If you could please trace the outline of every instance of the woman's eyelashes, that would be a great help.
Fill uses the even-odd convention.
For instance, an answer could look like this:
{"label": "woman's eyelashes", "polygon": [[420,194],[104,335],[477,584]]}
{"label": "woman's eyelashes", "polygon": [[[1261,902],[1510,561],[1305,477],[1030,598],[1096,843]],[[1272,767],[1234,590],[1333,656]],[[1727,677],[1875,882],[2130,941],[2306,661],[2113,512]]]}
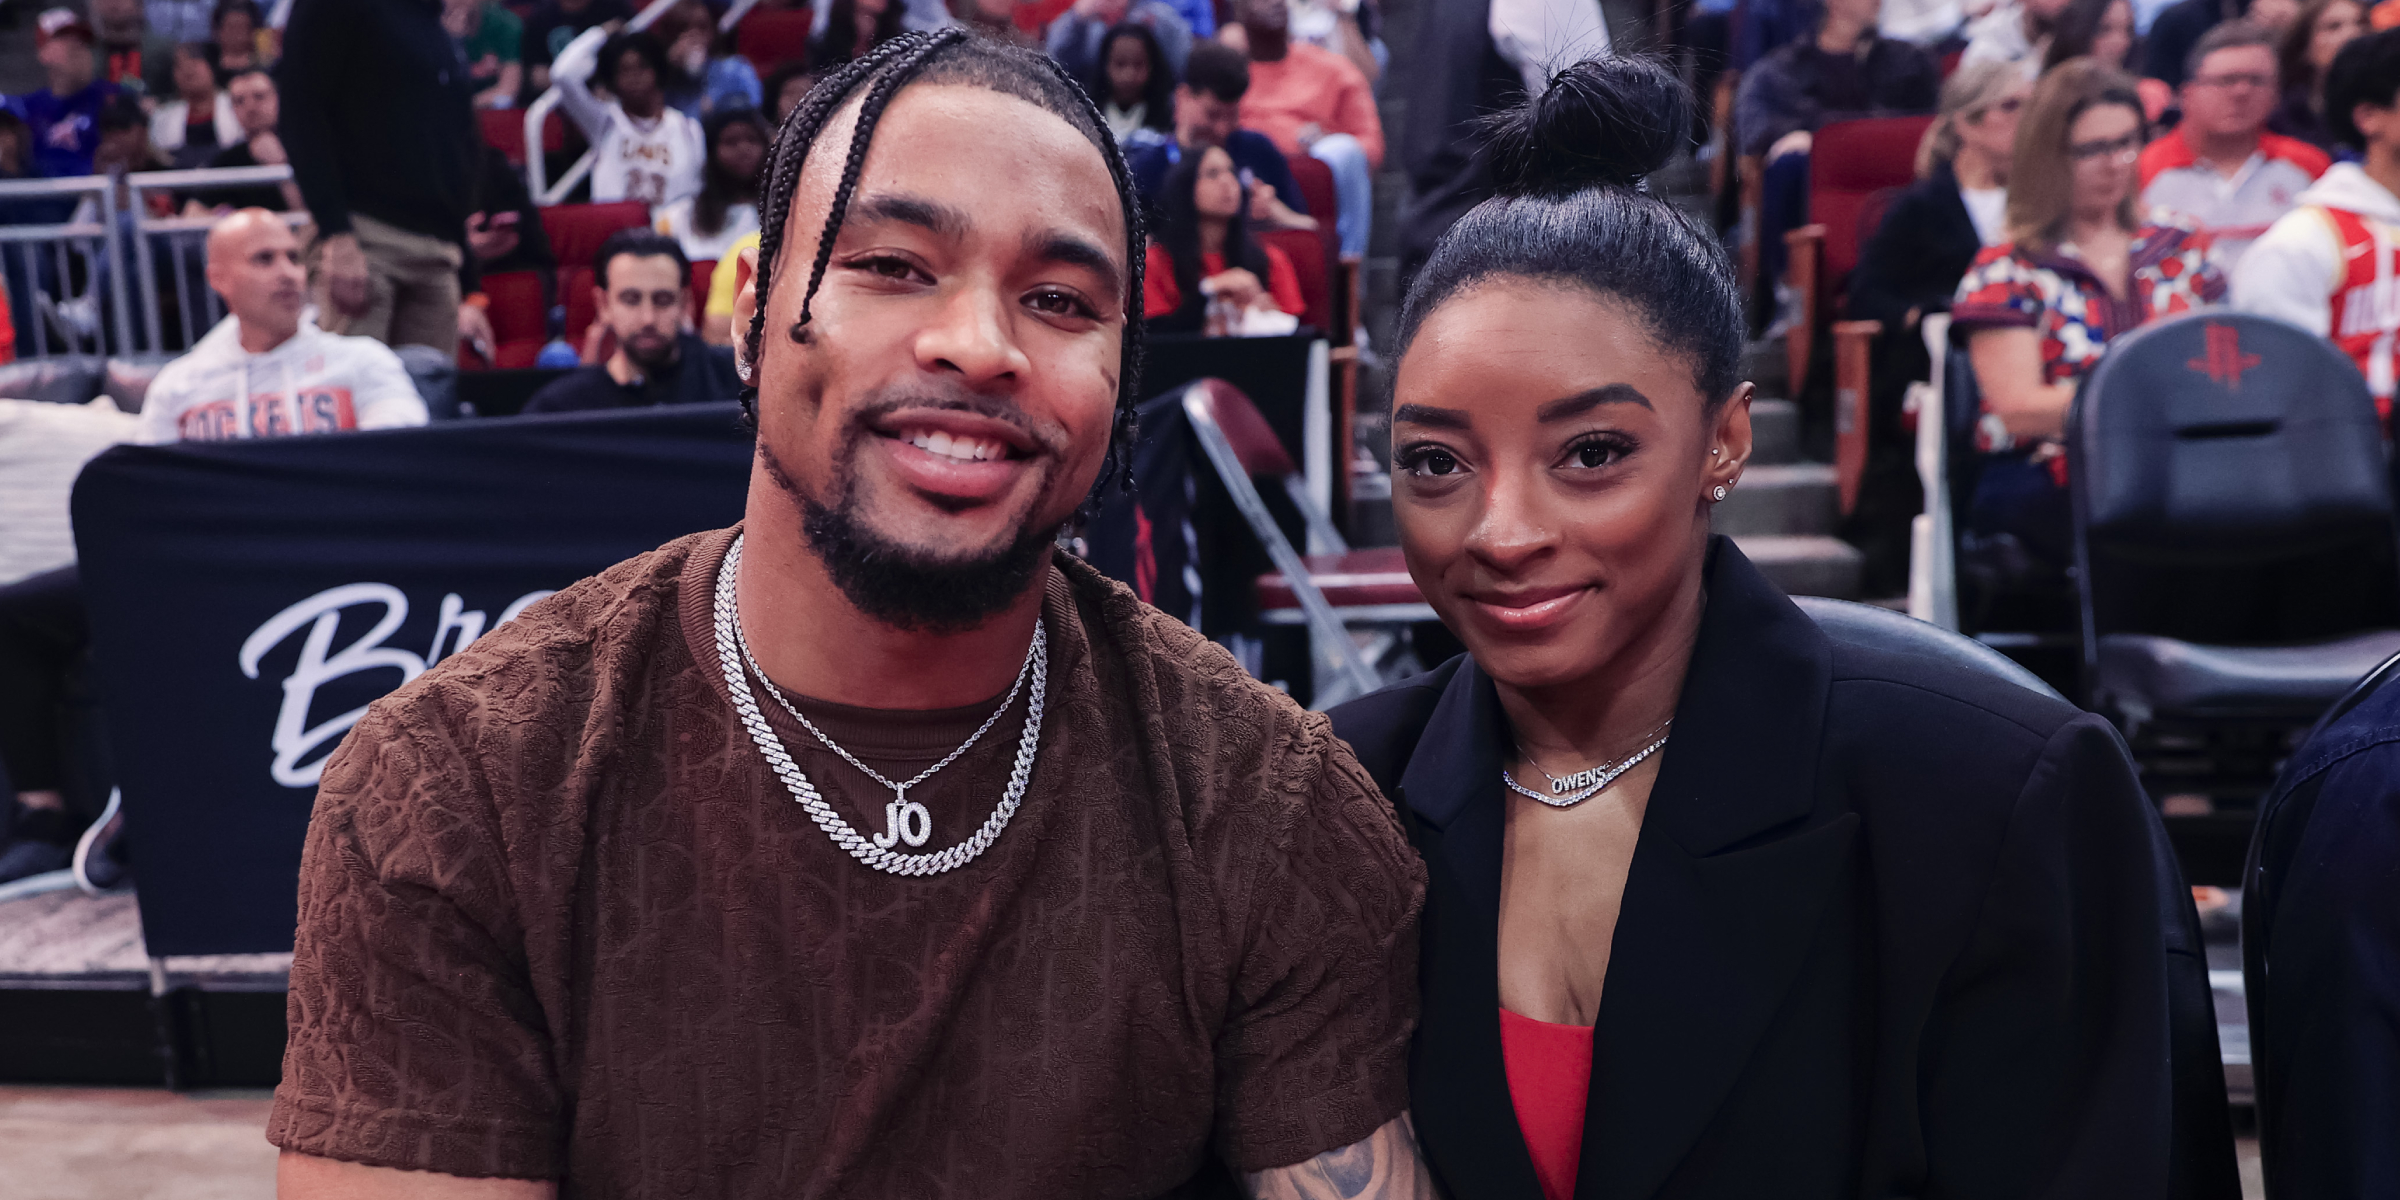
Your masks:
{"label": "woman's eyelashes", "polygon": [[[1588,475],[1617,465],[1637,450],[1639,442],[1624,434],[1612,431],[1588,433],[1574,438],[1559,451],[1555,469],[1578,475]],[[1452,448],[1437,442],[1414,442],[1402,445],[1394,454],[1394,470],[1417,480],[1434,481],[1457,477],[1471,470],[1462,455]]]}
{"label": "woman's eyelashes", "polygon": [[1420,479],[1441,479],[1463,474],[1466,469],[1464,462],[1450,449],[1437,443],[1417,442],[1402,446],[1395,454],[1395,468],[1406,475]]}
{"label": "woman's eyelashes", "polygon": [[1595,471],[1616,465],[1638,449],[1638,441],[1619,433],[1588,433],[1571,440],[1562,450],[1560,467],[1572,471]]}

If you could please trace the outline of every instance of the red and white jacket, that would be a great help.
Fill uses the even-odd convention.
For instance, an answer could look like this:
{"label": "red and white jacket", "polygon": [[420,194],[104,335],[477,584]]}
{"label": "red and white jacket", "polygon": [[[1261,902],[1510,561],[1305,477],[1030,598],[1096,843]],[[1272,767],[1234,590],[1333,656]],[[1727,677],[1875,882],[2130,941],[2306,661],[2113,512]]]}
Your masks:
{"label": "red and white jacket", "polygon": [[2331,160],[2324,152],[2302,141],[2273,134],[2262,134],[2257,149],[2234,175],[2227,178],[2196,154],[2179,129],[2153,141],[2139,157],[2140,203],[2144,209],[2166,209],[2196,225],[2212,244],[2212,256],[2221,269],[2233,270],[2254,240],[2298,203],[2300,194],[2327,170]]}
{"label": "red and white jacket", "polygon": [[428,411],[398,356],[374,339],[327,333],[304,316],[297,334],[271,349],[254,355],[241,347],[237,318],[228,315],[185,355],[161,369],[146,393],[141,413],[141,440],[152,443],[278,436],[421,425],[428,421]]}
{"label": "red and white jacket", "polygon": [[2395,397],[2396,343],[2400,343],[2400,199],[2355,164],[2337,164],[2298,198],[2303,205],[2276,222],[2252,247],[2233,275],[2231,301],[2237,309],[2286,320],[2331,339],[2356,361],[2387,419]]}

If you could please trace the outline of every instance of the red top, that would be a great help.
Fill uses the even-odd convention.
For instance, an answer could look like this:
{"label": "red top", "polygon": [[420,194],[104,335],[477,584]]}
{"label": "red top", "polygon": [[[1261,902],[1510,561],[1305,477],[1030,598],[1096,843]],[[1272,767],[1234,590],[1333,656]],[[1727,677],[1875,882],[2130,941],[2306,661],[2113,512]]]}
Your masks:
{"label": "red top", "polygon": [[1556,1024],[1525,1017],[1503,1008],[1499,1011],[1504,1064],[1517,1119],[1546,1200],[1569,1200],[1574,1191],[1580,1159],[1593,1054],[1593,1027]]}
{"label": "red top", "polygon": [[[1175,281],[1172,257],[1165,247],[1154,242],[1147,248],[1145,272],[1145,318],[1154,318],[1173,313],[1181,306],[1180,290]],[[1275,245],[1261,243],[1260,247],[1268,263],[1268,277],[1262,282],[1278,310],[1297,316],[1304,315],[1305,305],[1296,271],[1287,255]],[[1201,273],[1203,279],[1225,271],[1225,264],[1222,254],[1202,253]]]}

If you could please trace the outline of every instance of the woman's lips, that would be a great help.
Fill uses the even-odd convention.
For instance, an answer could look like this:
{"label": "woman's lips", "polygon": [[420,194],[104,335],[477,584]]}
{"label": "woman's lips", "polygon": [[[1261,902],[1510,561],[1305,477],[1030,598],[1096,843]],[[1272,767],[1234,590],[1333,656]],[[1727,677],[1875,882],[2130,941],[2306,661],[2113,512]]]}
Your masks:
{"label": "woman's lips", "polygon": [[1578,586],[1570,589],[1541,589],[1515,595],[1472,597],[1472,602],[1485,618],[1504,629],[1516,632],[1530,632],[1548,629],[1567,619],[1592,590],[1589,586]]}

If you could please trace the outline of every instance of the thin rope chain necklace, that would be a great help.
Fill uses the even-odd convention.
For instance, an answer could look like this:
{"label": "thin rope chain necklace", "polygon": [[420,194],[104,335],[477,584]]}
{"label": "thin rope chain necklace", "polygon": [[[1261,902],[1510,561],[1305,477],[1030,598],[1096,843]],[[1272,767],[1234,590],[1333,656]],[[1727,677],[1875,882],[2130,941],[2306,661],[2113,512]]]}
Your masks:
{"label": "thin rope chain necklace", "polygon": [[[1512,791],[1554,808],[1571,807],[1599,794],[1627,772],[1663,748],[1671,734],[1662,734],[1623,760],[1573,773],[1563,778],[1551,775],[1519,747],[1524,760],[1550,781],[1551,793],[1546,795],[1521,785],[1504,767],[1501,772],[1502,781]],[[1671,724],[1671,719],[1653,730],[1666,730]]]}
{"label": "thin rope chain necklace", "polygon": [[[718,653],[735,711],[756,745],[794,798],[828,837],[866,866],[896,875],[923,876],[947,872],[976,858],[996,840],[1022,802],[1037,749],[1046,700],[1046,626],[1038,619],[1026,663],[1000,708],[957,751],[905,783],[893,783],[834,743],[805,718],[755,664],[739,626],[735,587],[744,539],[737,535],[719,572],[714,599],[714,621]],[[905,792],[964,754],[1011,706],[1030,675],[1028,713],[1008,785],[991,815],[967,840],[932,854],[900,854],[893,849],[898,845],[921,846],[930,838],[930,812],[919,802],[906,799]],[[767,724],[748,684],[748,674],[754,671],[779,703],[834,753],[896,793],[897,798],[886,805],[887,830],[870,838],[859,835],[827,802],[797,766],[780,739]]]}

